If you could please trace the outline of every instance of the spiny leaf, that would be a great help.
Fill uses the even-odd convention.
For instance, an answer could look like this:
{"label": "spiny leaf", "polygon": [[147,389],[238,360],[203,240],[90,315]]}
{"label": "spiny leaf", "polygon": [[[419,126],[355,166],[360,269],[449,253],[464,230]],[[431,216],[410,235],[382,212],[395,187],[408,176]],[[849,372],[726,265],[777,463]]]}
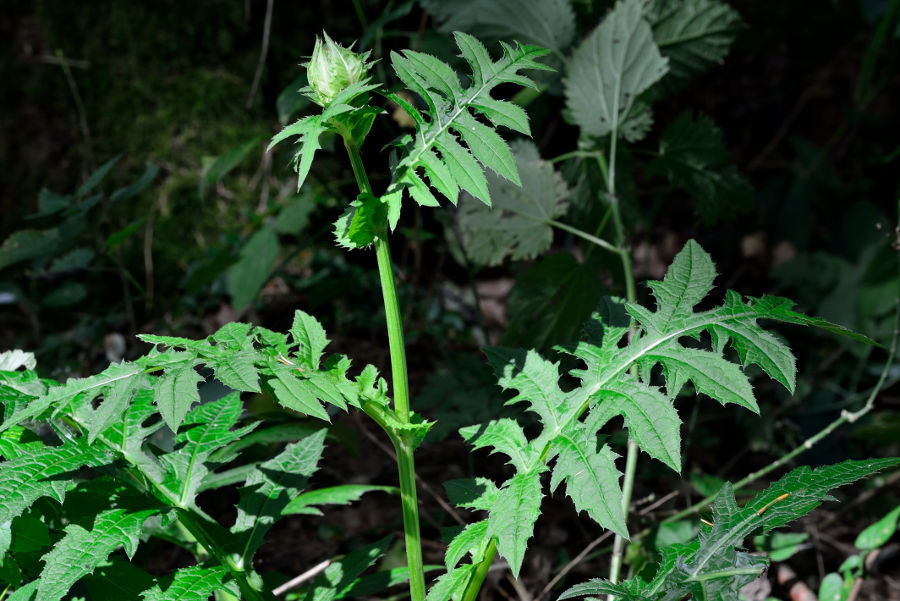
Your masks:
{"label": "spiny leaf", "polygon": [[488,520],[482,520],[467,525],[450,543],[445,554],[445,564],[448,571],[454,569],[466,554],[472,554],[472,563],[477,563],[483,554],[485,546],[490,539],[488,535]]}
{"label": "spiny leaf", "polygon": [[46,447],[0,463],[0,524],[7,523],[30,507],[38,498],[50,497],[59,502],[63,502],[66,491],[72,488],[75,483],[70,479],[59,477],[84,467],[95,467],[106,463],[111,459],[103,450],[95,446],[87,446],[80,438],[58,447]]}
{"label": "spiny leaf", "polygon": [[91,402],[99,396],[107,393],[111,387],[121,380],[133,377],[142,372],[141,367],[133,363],[114,363],[101,373],[91,377],[71,379],[62,385],[49,388],[45,395],[31,401],[21,410],[7,417],[0,427],[0,433],[13,425],[39,416],[52,407],[54,415],[65,411],[77,397],[80,407],[89,406]]}
{"label": "spiny leaf", "polygon": [[298,346],[296,353],[306,366],[314,370],[318,369],[323,352],[329,341],[323,327],[314,317],[298,309],[295,314],[290,332],[294,341]]}
{"label": "spiny leaf", "polygon": [[238,391],[255,392],[260,392],[258,372],[254,364],[258,357],[254,351],[243,351],[239,352],[225,352],[217,357],[211,352],[207,357],[207,365],[214,369],[216,379],[226,386]]}
{"label": "spiny leaf", "polygon": [[443,485],[451,502],[456,506],[479,510],[489,510],[496,502],[499,490],[494,482],[485,478],[472,478],[457,479],[446,481]]}
{"label": "spiny leaf", "polygon": [[294,157],[294,163],[298,176],[298,190],[302,187],[311,167],[316,151],[321,148],[319,141],[320,136],[326,132],[335,130],[334,124],[331,120],[355,110],[349,103],[358,97],[378,87],[364,81],[349,86],[340,92],[322,114],[307,116],[288,126],[273,137],[267,149],[268,152],[281,141],[294,136],[299,136],[300,149],[296,153]]}
{"label": "spiny leaf", "polygon": [[167,369],[157,382],[154,388],[154,401],[164,421],[173,432],[177,432],[187,413],[193,404],[198,403],[200,399],[197,386],[203,379],[195,369],[193,360],[190,359],[174,367]]}
{"label": "spiny leaf", "polygon": [[[582,342],[557,348],[582,360],[586,367],[571,370],[570,374],[580,379],[580,386],[560,388],[559,364],[548,361],[535,352],[495,348],[485,350],[503,388],[517,391],[507,404],[523,402],[540,418],[541,431],[531,439],[514,419],[503,419],[461,429],[461,433],[475,448],[488,447],[508,455],[517,473],[480,507],[489,511],[489,533],[514,570],[518,569],[539,508],[541,493],[538,475],[555,459],[551,487],[567,481],[567,491],[578,507],[605,526],[624,533],[624,516],[619,512],[621,497],[613,453],[605,447],[598,448],[598,430],[619,414],[640,448],[677,471],[681,469],[680,419],[672,403],[674,397],[685,383],[691,380],[697,390],[723,403],[730,402],[757,410],[747,376],[723,355],[730,343],[743,365],[754,363],[791,389],[795,378],[794,360],[787,346],[755,323],[761,317],[801,324],[817,322],[792,310],[789,300],[767,298],[746,300],[729,291],[722,306],[698,313],[693,308],[710,293],[716,270],[708,254],[694,241],[689,241],[673,262],[663,281],[648,283],[657,300],[656,311],[608,298],[586,325]],[[683,338],[700,340],[703,332],[711,334],[711,351],[682,345]],[[666,392],[649,381],[656,364],[662,365]],[[745,566],[755,566],[753,557],[742,557]]]}
{"label": "spiny leaf", "polygon": [[15,371],[22,367],[28,370],[34,369],[36,365],[36,361],[33,353],[27,352],[17,349],[0,353],[0,371]]}
{"label": "spiny leaf", "polygon": [[521,427],[515,420],[506,418],[498,420],[493,420],[485,424],[469,426],[460,429],[460,435],[476,449],[490,447],[494,447],[492,452],[499,452],[507,455],[517,470],[526,470],[534,458],[534,450],[529,448],[528,442]]}
{"label": "spiny leaf", "polygon": [[622,375],[616,382],[612,382],[597,390],[592,397],[598,402],[591,409],[589,418],[598,428],[617,415],[622,415],[626,428],[642,450],[646,452],[652,457],[664,463],[677,472],[681,472],[681,454],[680,419],[670,400],[656,389],[646,385],[626,375]]}
{"label": "spiny leaf", "polygon": [[49,553],[43,556],[44,566],[37,592],[36,601],[56,601],[62,598],[76,581],[85,575],[90,573],[117,548],[122,544],[129,558],[133,556],[137,547],[142,525],[145,519],[156,512],[153,508],[133,512],[126,509],[112,509],[99,512],[90,531],[76,524],[71,524],[65,528],[65,534]]}
{"label": "spiny leaf", "polygon": [[364,493],[380,491],[398,495],[399,491],[398,487],[366,484],[347,484],[305,492],[294,498],[282,511],[283,515],[298,513],[313,515],[323,515],[322,511],[317,508],[318,505],[348,505],[354,501],[358,501]]}
{"label": "spiny leaf", "polygon": [[513,145],[516,166],[521,177],[522,186],[513,185],[492,174],[487,174],[492,206],[488,207],[469,198],[464,201],[459,212],[459,220],[467,255],[476,263],[484,265],[495,265],[500,263],[508,256],[515,260],[531,258],[545,251],[553,241],[552,221],[565,213],[568,192],[565,182],[549,162],[541,159],[533,142],[517,141]]}
{"label": "spiny leaf", "polygon": [[[228,576],[228,570],[223,566],[204,567],[200,566],[193,566],[178,569],[172,578],[163,579],[165,586],[161,583],[146,591],[142,595],[143,601],[207,601],[213,593],[235,587],[226,585],[225,581]],[[232,590],[233,595],[236,590]]]}
{"label": "spiny leaf", "polygon": [[[549,69],[534,60],[548,51],[532,46],[503,44],[504,54],[498,61],[493,61],[486,49],[476,38],[458,31],[455,37],[463,58],[472,70],[472,77],[468,87],[463,87],[457,75],[449,65],[429,55],[408,50],[402,54],[391,53],[391,63],[402,82],[425,101],[429,108],[427,117],[407,105],[407,110],[416,120],[416,137],[401,139],[402,157],[394,168],[394,178],[386,196],[392,206],[399,204],[401,190],[408,188],[414,200],[423,205],[433,205],[436,201],[419,175],[419,169],[427,176],[432,186],[454,203],[459,189],[463,189],[489,206],[491,200],[484,171],[488,169],[518,184],[518,177],[508,146],[494,130],[501,125],[524,131],[528,129],[524,111],[514,105],[493,99],[490,94],[493,88],[502,83],[531,86],[536,84],[518,71],[528,69]],[[477,120],[475,114],[480,114],[487,122]]]}
{"label": "spiny leaf", "polygon": [[643,594],[646,584],[638,576],[631,580],[615,584],[601,579],[595,579],[570,587],[559,596],[559,601],[571,598],[589,595],[593,596],[610,595],[615,599],[622,601],[646,601],[647,597]]}
{"label": "spiny leaf", "polygon": [[299,412],[305,415],[310,415],[330,422],[330,417],[312,391],[305,385],[305,381],[296,374],[295,369],[288,367],[270,358],[269,369],[273,377],[266,380],[280,405]]}
{"label": "spiny leaf", "polygon": [[566,483],[566,492],[573,501],[577,510],[587,512],[595,522],[623,537],[628,538],[627,529],[622,504],[622,492],[618,483],[620,474],[615,465],[616,454],[605,444],[597,451],[597,431],[580,423],[573,433],[565,433],[556,438],[559,454],[554,465],[550,488],[552,492],[564,479]]}
{"label": "spiny leaf", "polygon": [[441,575],[434,583],[429,590],[426,597],[426,601],[446,601],[449,599],[461,599],[463,593],[475,571],[475,565],[471,564],[467,564],[453,569]]}
{"label": "spiny leaf", "polygon": [[635,103],[637,97],[665,75],[668,69],[668,60],[662,56],[653,39],[651,28],[644,19],[641,0],[620,0],[599,26],[576,49],[569,62],[565,85],[567,105],[576,123],[585,134],[598,137],[610,134],[618,136]]}
{"label": "spiny leaf", "polygon": [[287,446],[284,451],[272,459],[261,464],[247,479],[241,491],[241,498],[237,506],[238,512],[237,518],[231,530],[241,541],[237,552],[242,565],[251,566],[252,556],[263,542],[265,534],[274,522],[280,518],[283,510],[304,488],[308,479],[315,471],[324,448],[325,429],[323,429]]}
{"label": "spiny leaf", "polygon": [[574,586],[563,593],[560,599],[590,595],[607,594],[626,601],[659,601],[683,598],[737,600],[740,588],[755,579],[768,563],[767,557],[753,555],[741,550],[745,539],[755,532],[767,532],[804,516],[830,497],[829,491],[869,476],[881,470],[900,465],[900,457],[844,462],[814,469],[804,466],[791,471],[743,507],[737,505],[731,485],[726,483],[712,507],[711,527],[701,531],[697,539],[685,544],[676,544],[664,548],[656,576],[648,584],[639,578],[616,585],[597,579]]}
{"label": "spiny leaf", "polygon": [[359,575],[378,560],[386,551],[392,538],[386,537],[374,543],[355,549],[344,557],[331,563],[314,582],[305,601],[331,601],[345,597],[348,593],[359,581]]}
{"label": "spiny leaf", "polygon": [[186,507],[193,505],[194,499],[209,469],[206,465],[210,454],[253,430],[260,422],[255,422],[245,427],[232,431],[231,429],[240,417],[243,407],[238,394],[233,393],[218,400],[200,405],[189,412],[175,438],[177,450],[162,457],[165,464],[172,470],[171,479],[166,482],[178,493],[180,505]]}
{"label": "spiny leaf", "polygon": [[527,544],[533,533],[533,526],[539,514],[541,501],[543,496],[540,479],[541,468],[528,472],[521,472],[512,477],[499,492],[496,504],[490,514],[488,522],[488,534],[496,539],[498,551],[509,563],[513,576],[518,578]]}

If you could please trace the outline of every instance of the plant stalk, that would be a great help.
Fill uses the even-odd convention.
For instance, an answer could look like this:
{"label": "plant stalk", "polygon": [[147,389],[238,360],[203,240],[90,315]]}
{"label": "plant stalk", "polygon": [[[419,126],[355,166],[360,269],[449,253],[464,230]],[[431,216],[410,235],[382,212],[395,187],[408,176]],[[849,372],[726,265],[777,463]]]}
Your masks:
{"label": "plant stalk", "polygon": [[[374,242],[383,297],[389,342],[392,376],[392,387],[395,418],[403,424],[410,424],[410,411],[407,366],[402,324],[389,244],[387,240],[387,226],[378,236]],[[398,439],[392,437],[397,455],[403,521],[410,582],[411,601],[424,601],[426,593],[419,521],[414,459],[414,445],[401,435]],[[356,142],[345,138],[345,144],[359,188],[362,193],[373,194]]]}
{"label": "plant stalk", "polygon": [[[620,209],[618,196],[616,194],[616,166],[617,130],[612,130],[611,135],[608,169],[604,169],[606,166],[598,156],[598,160],[601,170],[607,173],[607,197],[612,213],[616,237],[616,245],[620,250],[619,254],[622,264],[623,275],[626,287],[626,300],[632,303],[636,301],[636,291],[629,247],[625,246],[625,232]],[[627,524],[630,505],[638,458],[638,448],[636,443],[629,435],[623,484],[622,510]],[[621,574],[624,553],[625,539],[617,533],[614,539],[609,575],[609,581],[614,584],[618,582]],[[629,333],[629,342],[635,333],[633,324]],[[632,367],[632,372],[635,373],[636,367]]]}

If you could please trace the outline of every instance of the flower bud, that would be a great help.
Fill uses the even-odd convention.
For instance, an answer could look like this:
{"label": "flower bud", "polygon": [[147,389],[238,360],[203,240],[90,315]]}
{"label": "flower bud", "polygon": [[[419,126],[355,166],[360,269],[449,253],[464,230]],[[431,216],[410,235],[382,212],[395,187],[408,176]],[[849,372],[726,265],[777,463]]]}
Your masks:
{"label": "flower bud", "polygon": [[323,31],[324,41],[317,36],[313,54],[307,65],[307,75],[312,99],[318,104],[324,107],[330,103],[340,91],[351,85],[362,81],[367,77],[369,65],[365,62],[370,53],[355,54],[350,48],[344,48],[332,40],[327,34]]}

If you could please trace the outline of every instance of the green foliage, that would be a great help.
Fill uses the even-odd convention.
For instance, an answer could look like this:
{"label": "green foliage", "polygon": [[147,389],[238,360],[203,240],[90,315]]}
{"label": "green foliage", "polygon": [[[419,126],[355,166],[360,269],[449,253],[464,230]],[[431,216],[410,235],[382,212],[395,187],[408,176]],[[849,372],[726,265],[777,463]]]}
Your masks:
{"label": "green foliage", "polygon": [[[9,599],[51,601],[88,591],[92,598],[205,599],[212,595],[258,601],[272,599],[254,561],[276,521],[289,514],[322,515],[321,506],[351,503],[370,491],[400,493],[408,566],[362,576],[388,549],[389,539],[355,547],[333,561],[301,594],[309,601],[326,601],[362,596],[409,579],[413,601],[426,600],[413,455],[434,424],[410,409],[400,311],[387,236],[397,225],[404,194],[424,207],[470,195],[459,211],[466,249],[479,266],[537,257],[551,248],[554,226],[620,257],[630,300],[599,298],[598,261],[587,252],[550,254],[524,273],[510,304],[513,327],[540,347],[572,337],[574,319],[595,310],[576,343],[555,347],[569,356],[555,363],[536,351],[494,347],[485,351],[508,398],[505,414],[490,406],[481,377],[440,374],[424,395],[455,403],[447,419],[473,447],[508,457],[507,479],[467,478],[446,483],[451,502],[487,515],[455,531],[427,601],[473,599],[497,550],[519,577],[544,497],[562,486],[577,510],[623,539],[629,536],[630,483],[623,492],[612,430],[621,421],[637,447],[678,473],[682,467],[681,419],[674,403],[686,390],[760,413],[749,375],[752,364],[792,393],[797,385],[795,356],[784,341],[758,324],[760,319],[817,327],[872,342],[831,323],[793,311],[793,302],[779,297],[746,298],[729,290],[720,304],[707,309],[716,273],[711,257],[692,239],[677,256],[662,281],[648,282],[656,307],[637,304],[620,204],[634,200],[637,192],[616,180],[616,168],[634,159],[616,143],[644,138],[652,124],[651,105],[667,72],[673,87],[723,59],[740,23],[734,10],[714,0],[686,0],[670,3],[621,0],[565,60],[576,29],[574,8],[565,1],[474,0],[465,14],[459,0],[433,7],[442,26],[485,27],[490,36],[516,32],[547,47],[565,68],[564,92],[569,115],[582,134],[579,150],[546,162],[531,142],[507,143],[496,130],[502,126],[530,136],[528,116],[519,104],[493,97],[502,84],[539,88],[524,70],[553,70],[537,61],[548,49],[504,42],[498,61],[471,34],[455,33],[466,76],[430,54],[410,50],[392,53],[390,63],[403,85],[419,98],[386,93],[412,120],[416,132],[393,141],[385,194],[373,192],[360,150],[382,108],[370,105],[367,52],[360,57],[328,38],[314,50],[305,91],[323,110],[285,127],[268,147],[295,136],[298,189],[307,180],[316,152],[339,136],[348,152],[359,191],[335,225],[337,243],[348,248],[376,247],[388,328],[394,400],[373,365],[351,374],[347,356],[324,354],[330,340],[315,317],[298,310],[288,334],[235,322],[200,340],[143,334],[153,350],[136,360],[113,363],[100,374],[58,383],[38,377],[33,355],[19,351],[0,354],[0,526],[0,580],[14,590]],[[614,583],[597,580],[571,588],[563,597],[605,594],[626,599],[737,599],[737,589],[757,576],[768,560],[742,550],[746,537],[785,525],[825,501],[830,490],[900,463],[888,458],[794,470],[741,508],[729,484],[715,498],[710,529],[675,528],[657,533],[662,558],[655,578]],[[661,133],[659,153],[646,170],[686,189],[707,223],[733,214],[753,200],[749,186],[728,159],[722,134],[710,120],[687,112]],[[0,248],[0,269],[29,261],[38,274],[55,277],[86,269],[100,252],[81,242],[90,209],[104,199],[96,190],[117,161],[103,165],[72,195],[41,194],[38,213],[62,221],[52,229],[16,231]],[[307,417],[329,422],[338,411],[362,410],[384,430],[396,451],[401,487],[349,484],[306,490],[323,454],[326,431]],[[227,269],[227,290],[237,311],[247,308],[270,276],[279,253],[278,233],[296,234],[306,226],[313,205],[309,188],[303,198],[259,210],[239,243],[214,254],[199,281],[208,282]],[[606,205],[595,236],[564,223],[571,188],[553,162],[587,157],[604,185],[577,182]],[[193,554],[196,563],[159,579],[126,562],[152,536],[180,545]],[[235,521],[223,525],[205,512],[200,492],[238,485]],[[200,182],[200,194],[238,166],[257,144],[255,137],[210,162]],[[246,412],[241,393],[275,401],[290,421],[273,425]],[[87,297],[87,287],[70,280],[46,294],[45,306],[66,306]],[[881,545],[897,529],[894,511],[856,541],[861,549]],[[111,193],[110,202],[134,197],[157,175],[150,167],[137,182]],[[104,252],[117,249],[146,222],[141,219],[105,238]],[[373,21],[371,32],[406,14],[407,4]],[[600,238],[610,216],[616,231],[615,246]],[[847,588],[848,579],[829,578],[825,591]],[[635,455],[629,452],[625,482],[632,482]],[[298,106],[278,99],[282,118]],[[580,205],[581,213],[595,218],[600,212]]]}
{"label": "green foliage", "polygon": [[748,181],[731,162],[721,132],[709,118],[702,116],[695,117],[689,112],[684,112],[663,132],[659,145],[659,154],[649,166],[650,173],[664,174],[672,185],[683,185],[696,203],[695,211],[708,225],[723,219],[729,219],[752,208],[754,201],[754,193]]}
{"label": "green foliage", "polygon": [[286,127],[269,141],[268,151],[283,140],[299,135],[300,148],[294,155],[294,167],[298,175],[297,190],[301,188],[308,174],[316,152],[321,148],[319,138],[327,132],[338,132],[353,124],[354,120],[368,119],[378,113],[367,107],[358,108],[353,105],[358,99],[379,86],[372,84],[367,84],[365,80],[348,86],[340,91],[323,110],[321,114],[307,116]]}
{"label": "green foliage", "polygon": [[723,61],[742,25],[741,17],[733,8],[716,0],[653,0],[647,9],[647,18],[652,27],[654,39],[662,54],[669,59],[669,72],[667,80],[672,80],[674,85],[680,85],[690,78]]}
{"label": "green foliage", "polygon": [[514,184],[494,174],[487,174],[488,188],[493,203],[490,207],[465,197],[460,209],[459,220],[467,256],[478,265],[498,265],[507,257],[517,260],[532,258],[549,249],[553,238],[552,221],[565,213],[568,191],[564,181],[550,163],[541,159],[535,146],[529,142],[523,141],[512,144],[512,151],[521,181]]}
{"label": "green foliage", "polygon": [[897,529],[898,520],[900,520],[900,506],[898,506],[883,517],[860,532],[855,541],[854,546],[859,549],[866,551],[874,549],[883,545],[893,536]]}
{"label": "green foliage", "polygon": [[652,121],[649,111],[638,99],[641,94],[665,75],[668,70],[668,61],[661,54],[654,40],[652,30],[644,17],[641,0],[621,0],[599,26],[575,50],[569,63],[565,81],[567,106],[575,122],[585,134],[597,137],[608,135],[625,137],[629,141],[638,140],[646,134]]}
{"label": "green foliage", "polygon": [[261,141],[260,137],[254,137],[239,144],[212,160],[206,168],[200,181],[198,194],[201,199],[205,197],[206,191],[210,184],[215,184],[221,181],[227,174],[233,170],[255,149],[257,149]]}
{"label": "green foliage", "polygon": [[[428,108],[425,114],[395,94],[390,96],[415,120],[417,136],[400,140],[401,158],[393,170],[394,178],[386,198],[392,223],[399,214],[399,203],[405,187],[417,203],[424,206],[438,206],[437,201],[419,174],[420,169],[435,189],[455,204],[460,188],[489,205],[491,197],[483,171],[489,168],[499,176],[516,184],[520,182],[513,156],[508,146],[495,130],[500,125],[530,136],[530,129],[525,111],[511,102],[494,99],[490,94],[501,82],[533,87],[535,82],[518,71],[550,69],[535,60],[548,52],[536,46],[503,44],[503,57],[497,61],[492,60],[486,48],[472,36],[458,32],[454,36],[461,53],[472,72],[469,86],[463,87],[458,76],[449,65],[429,55],[409,50],[391,55],[392,66],[403,84],[423,100]],[[480,121],[475,115],[480,115],[487,123]]]}
{"label": "green foliage", "polygon": [[228,269],[228,291],[236,311],[241,311],[249,306],[256,297],[259,291],[269,278],[278,256],[279,248],[277,237],[273,230],[268,227],[262,227],[252,235],[241,250],[239,260]]}
{"label": "green foliage", "polygon": [[[115,563],[114,551],[121,546],[131,558],[146,531],[148,518],[179,523],[191,536],[182,542],[202,545],[211,559],[153,583],[141,593],[145,599],[205,598],[214,590],[234,590],[246,598],[258,598],[252,559],[272,525],[302,493],[323,452],[325,429],[292,429],[287,436],[301,438],[270,459],[237,468],[232,465],[251,444],[285,439],[278,427],[258,429],[264,422],[245,420],[238,392],[201,404],[198,386],[206,380],[196,368],[205,364],[222,384],[237,391],[260,392],[265,385],[284,407],[329,420],[321,402],[344,409],[370,402],[385,403],[383,385],[370,365],[355,382],[345,377],[350,361],[341,355],[321,361],[328,339],[319,322],[298,310],[289,335],[232,322],[204,340],[148,335],[142,339],[160,347],[136,361],[112,365],[101,374],[60,384],[38,381],[33,371],[33,358],[26,353],[4,353],[0,382],[0,399],[4,415],[0,470],[0,519],[7,523],[16,519],[16,539],[0,541],[15,556],[51,547],[42,557],[44,565],[34,585],[26,585],[27,575],[6,562],[0,576],[22,592],[35,588],[38,601],[61,600],[76,582]],[[199,490],[243,481],[235,522],[227,530],[211,520],[195,502]],[[42,498],[60,506],[70,521],[60,537],[48,538],[41,518],[28,511]],[[381,490],[385,487],[366,487],[349,491],[333,491],[302,503],[349,502],[367,490]],[[171,445],[162,449],[150,438],[164,427],[173,433]],[[36,435],[22,426],[34,420],[51,425],[51,431]],[[238,479],[216,477],[231,472],[241,473]]]}
{"label": "green foliage", "polygon": [[565,599],[590,595],[606,595],[627,601],[648,601],[685,598],[739,600],[739,588],[755,579],[768,564],[767,558],[741,551],[744,540],[754,532],[767,532],[805,515],[831,497],[829,491],[899,464],[899,459],[848,461],[815,469],[800,467],[790,472],[742,507],[737,506],[731,486],[727,483],[720,492],[712,508],[712,526],[700,532],[696,539],[686,544],[674,545],[663,550],[663,559],[654,578],[648,583],[639,577],[617,584],[598,579],[571,587],[559,597]]}
{"label": "green foliage", "polygon": [[[551,468],[550,491],[563,482],[577,509],[582,510],[603,527],[627,537],[615,452],[598,440],[598,430],[620,414],[631,438],[649,455],[677,471],[681,470],[680,420],[672,402],[689,381],[697,392],[723,403],[731,403],[759,412],[745,368],[753,363],[789,390],[795,388],[795,359],[784,342],[755,323],[762,318],[793,323],[808,323],[809,318],[793,311],[790,302],[773,296],[745,300],[730,290],[722,306],[700,312],[694,309],[711,291],[716,272],[709,255],[694,241],[690,241],[674,260],[663,281],[647,283],[657,300],[656,311],[609,298],[586,326],[583,340],[562,349],[584,363],[570,373],[581,381],[575,389],[561,388],[558,363],[551,363],[537,353],[496,348],[486,351],[503,387],[517,392],[506,404],[527,403],[527,410],[538,415],[542,429],[530,439],[517,421],[506,418],[460,429],[461,435],[476,448],[488,448],[508,456],[516,473],[500,486],[495,499],[486,508],[489,514],[485,537],[495,539],[499,553],[509,561],[513,573],[517,575],[543,496],[540,474]],[[700,340],[703,333],[710,336],[711,348],[707,350],[682,342],[689,339]],[[649,376],[657,364],[662,367],[664,386],[653,385]],[[732,363],[726,350],[732,348],[740,363]],[[767,519],[783,514],[775,510]],[[626,340],[630,328],[634,334]]]}
{"label": "green foliage", "polygon": [[576,23],[575,11],[567,0],[553,0],[537,2],[528,0],[454,0],[448,1],[428,0],[421,3],[438,22],[440,30],[446,33],[464,31],[483,39],[516,39],[558,52],[567,48],[575,35]]}
{"label": "green foliage", "polygon": [[606,287],[599,283],[604,270],[602,260],[595,255],[590,255],[580,261],[568,251],[545,255],[519,274],[508,300],[509,325],[503,343],[513,345],[527,344],[541,350],[549,349],[553,345],[576,339],[583,323],[587,321],[606,291]]}
{"label": "green foliage", "polygon": [[[82,273],[108,250],[102,245],[91,247],[97,243],[88,236],[89,221],[97,217],[97,208],[105,205],[109,206],[134,197],[146,190],[152,184],[159,172],[159,167],[148,163],[144,172],[136,181],[107,193],[97,189],[118,162],[119,157],[115,157],[90,174],[73,194],[60,195],[43,188],[38,199],[38,212],[32,215],[31,219],[54,219],[54,226],[44,229],[26,228],[13,232],[0,245],[0,271],[17,264],[29,261],[30,267],[47,278],[50,282]],[[81,282],[69,281],[51,290],[46,296],[56,293],[57,301],[53,306],[67,306],[82,300],[87,294]],[[120,242],[115,236],[126,237],[135,232],[113,232],[106,246],[113,247]],[[72,294],[72,287],[76,287],[80,292]],[[67,286],[69,293],[59,292]],[[34,299],[35,306],[42,304]]]}

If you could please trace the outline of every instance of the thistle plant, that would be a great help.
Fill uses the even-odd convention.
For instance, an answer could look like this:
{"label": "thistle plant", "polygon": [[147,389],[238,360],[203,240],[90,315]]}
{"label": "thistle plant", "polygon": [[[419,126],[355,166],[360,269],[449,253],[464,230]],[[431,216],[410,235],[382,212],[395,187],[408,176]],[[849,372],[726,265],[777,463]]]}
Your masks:
{"label": "thistle plant", "polygon": [[306,90],[309,97],[319,105],[324,107],[331,103],[340,92],[351,85],[362,82],[367,76],[371,65],[366,62],[370,53],[366,52],[361,54],[354,53],[351,48],[344,48],[332,40],[327,33],[323,32],[323,39],[317,38],[310,62],[306,63],[309,86]]}
{"label": "thistle plant", "polygon": [[[563,484],[576,509],[625,540],[631,535],[627,514],[638,450],[678,473],[682,467],[680,421],[674,400],[684,390],[758,413],[760,409],[746,369],[753,365],[791,392],[796,384],[795,358],[787,344],[758,320],[817,327],[866,340],[842,328],[795,311],[791,301],[777,297],[746,298],[731,290],[713,309],[698,309],[712,290],[716,272],[712,259],[694,240],[685,244],[662,281],[648,282],[656,307],[640,305],[632,282],[625,298],[605,298],[585,325],[581,339],[557,348],[579,365],[564,376],[559,364],[530,349],[486,348],[500,387],[513,393],[507,404],[534,415],[527,430],[524,415],[465,426],[458,432],[472,447],[506,455],[512,475],[499,483],[483,477],[446,482],[448,497],[458,506],[485,513],[484,518],[465,526],[448,544],[442,573],[426,586],[416,485],[415,454],[433,424],[412,410],[402,323],[389,242],[406,202],[438,208],[442,199],[455,205],[463,192],[490,207],[489,177],[516,186],[535,174],[520,174],[504,130],[531,135],[524,109],[491,94],[498,85],[536,86],[529,74],[550,68],[538,60],[548,51],[529,44],[502,44],[498,59],[471,34],[454,34],[466,70],[464,80],[443,60],[412,50],[391,54],[390,63],[401,84],[418,97],[412,102],[370,80],[366,53],[359,55],[323,35],[307,64],[310,86],[305,92],[322,108],[278,132],[269,148],[295,137],[294,165],[302,187],[326,131],[341,136],[359,191],[335,223],[335,242],[349,249],[374,249],[379,269],[390,352],[390,381],[369,364],[353,373],[347,355],[324,356],[328,336],[315,317],[298,310],[288,333],[234,322],[202,340],[143,334],[153,351],[134,361],[114,364],[98,375],[57,383],[39,377],[32,356],[22,352],[0,355],[0,455],[0,526],[0,546],[5,555],[0,575],[13,591],[6,601],[62,600],[75,586],[117,588],[119,598],[272,600],[274,592],[257,570],[253,558],[278,518],[326,504],[351,500],[366,492],[399,492],[407,563],[389,581],[408,581],[412,601],[475,600],[498,553],[518,578],[544,496]],[[738,589],[761,572],[766,560],[743,552],[743,541],[754,532],[771,530],[809,512],[836,488],[900,463],[897,459],[875,459],[792,471],[741,508],[727,484],[714,503],[712,525],[690,543],[668,548],[654,580],[596,580],[571,588],[563,597],[605,594],[621,599],[737,599]],[[397,453],[397,488],[370,486],[308,490],[324,447],[326,428],[299,422],[272,423],[244,416],[241,396],[266,391],[289,413],[328,423],[339,411],[363,411],[382,429]],[[338,599],[360,594],[372,584],[362,573],[388,549],[385,540],[353,550],[309,584],[307,599]],[[387,187],[374,190],[360,152],[382,108],[382,97],[402,107],[415,122],[415,134],[398,137],[384,159]],[[130,558],[149,534],[176,542],[192,552],[197,563],[160,579],[145,573],[122,579],[133,567],[113,552],[121,546]],[[196,502],[199,492],[240,484],[235,522],[221,525]],[[615,197],[615,140],[634,106],[627,104],[606,114],[612,138],[608,168],[609,196]],[[621,422],[629,435],[625,478],[619,471],[619,456],[600,431]],[[212,402],[201,402],[198,386],[214,378],[232,392]],[[260,443],[287,443],[277,455],[261,461],[245,451]],[[620,18],[639,24],[630,2]],[[617,244],[625,270],[630,270],[629,254]],[[559,187],[550,186],[551,202],[560,200]],[[661,69],[661,57],[649,62]]]}

